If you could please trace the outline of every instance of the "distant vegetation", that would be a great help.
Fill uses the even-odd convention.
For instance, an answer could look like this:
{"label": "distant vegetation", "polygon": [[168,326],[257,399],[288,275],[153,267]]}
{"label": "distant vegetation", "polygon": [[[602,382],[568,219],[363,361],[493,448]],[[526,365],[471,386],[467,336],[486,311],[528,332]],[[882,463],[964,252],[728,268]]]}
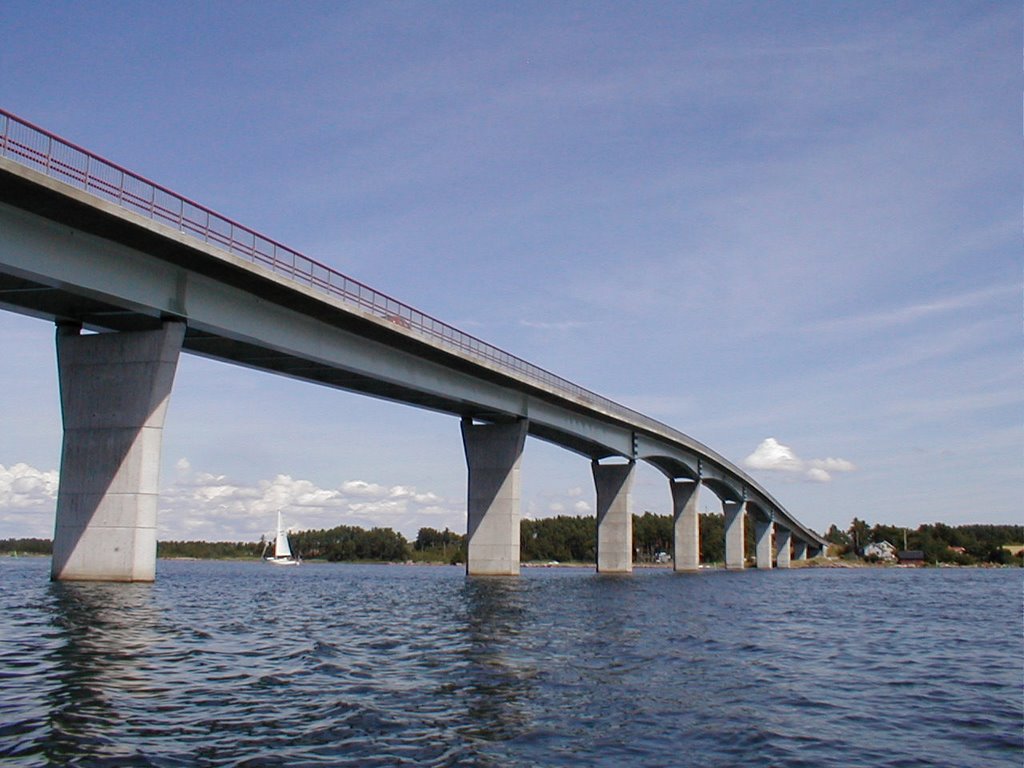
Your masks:
{"label": "distant vegetation", "polygon": [[[559,516],[537,520],[523,520],[521,524],[521,558],[524,562],[537,561],[550,561],[591,563],[595,562],[596,520],[593,516],[580,517]],[[646,512],[642,515],[633,515],[634,561],[639,562],[654,562],[659,553],[671,553],[673,544],[673,520],[671,516]],[[701,558],[703,562],[720,562],[724,560],[724,516],[720,514],[701,514],[699,519]],[[748,531],[748,538],[753,542],[753,531]]]}
{"label": "distant vegetation", "polygon": [[0,540],[0,553],[13,554],[51,555],[51,541],[47,539],[26,538],[28,539],[12,539]]}
{"label": "distant vegetation", "polygon": [[157,546],[157,557],[162,558],[228,559],[250,559],[259,556],[262,550],[262,544],[256,543],[228,542],[174,541],[158,541]]}
{"label": "distant vegetation", "polygon": [[466,547],[465,536],[454,533],[447,528],[442,531],[427,527],[420,528],[416,539],[408,549],[408,559],[418,562],[435,562],[455,564],[466,562]]}
{"label": "distant vegetation", "polygon": [[853,559],[862,558],[865,547],[873,543],[887,542],[899,550],[917,550],[923,552],[926,563],[947,563],[965,565],[985,563],[1013,565],[1024,565],[1022,558],[1011,553],[1010,545],[1018,545],[1024,548],[1024,526],[971,524],[953,527],[941,523],[925,524],[913,530],[897,526],[878,524],[871,526],[865,521],[855,518],[845,531],[833,524],[824,537],[831,543],[830,551],[837,556]]}
{"label": "distant vegetation", "polygon": [[[413,543],[391,528],[365,529],[353,526],[340,526],[326,530],[299,531],[289,534],[289,543],[294,554],[308,560],[386,562],[412,561],[416,562],[463,563],[466,559],[466,537],[447,529],[440,531],[426,527],[420,529]],[[541,520],[522,520],[521,525],[521,557],[522,561],[593,563],[595,558],[596,522],[593,516],[581,517],[560,516]],[[257,542],[158,541],[158,558],[231,559],[254,559],[261,556],[270,543],[263,539]],[[672,552],[672,518],[648,513],[634,517],[634,543],[639,561],[653,561],[659,552]],[[723,559],[723,527],[721,515],[701,515],[702,555],[709,562]],[[36,539],[0,540],[0,553],[51,554],[50,540]]]}
{"label": "distant vegetation", "polygon": [[332,529],[297,532],[289,535],[289,540],[293,553],[307,559],[322,559],[330,561],[401,561],[406,559],[409,545],[404,537],[390,528],[375,528],[366,530],[359,527],[342,525]]}
{"label": "distant vegetation", "polygon": [[[879,524],[872,527],[856,517],[846,531],[833,524],[826,535],[832,554],[849,559],[860,559],[866,545],[886,541],[898,549],[922,550],[928,563],[978,564],[983,563],[1024,565],[1020,556],[1013,555],[1007,545],[1024,544],[1024,526],[992,525],[968,525],[953,527],[939,523],[922,525],[915,530]],[[391,528],[365,529],[353,526],[340,526],[325,530],[302,531],[288,534],[293,553],[303,558],[332,561],[464,563],[466,558],[465,535],[422,527],[413,543]],[[526,562],[594,563],[595,559],[596,523],[594,516],[561,516],[521,522],[521,561]],[[270,544],[264,539],[258,542],[159,541],[158,558],[257,559]],[[660,553],[672,553],[673,523],[671,516],[648,513],[633,516],[634,560],[639,563],[656,561]],[[700,556],[703,563],[716,563],[724,561],[724,518],[722,514],[700,514]],[[50,555],[52,542],[45,539],[0,539],[0,553]],[[746,525],[746,553],[754,552],[754,525]]]}
{"label": "distant vegetation", "polygon": [[[401,535],[388,528],[376,528],[369,530],[351,526],[339,526],[328,530],[301,531],[289,534],[289,541],[293,553],[305,559],[319,559],[331,561],[400,561],[406,559],[406,551],[409,545]],[[262,539],[254,543],[231,542],[163,541],[158,543],[158,557],[170,558],[232,559],[251,559],[261,557],[273,544]]]}

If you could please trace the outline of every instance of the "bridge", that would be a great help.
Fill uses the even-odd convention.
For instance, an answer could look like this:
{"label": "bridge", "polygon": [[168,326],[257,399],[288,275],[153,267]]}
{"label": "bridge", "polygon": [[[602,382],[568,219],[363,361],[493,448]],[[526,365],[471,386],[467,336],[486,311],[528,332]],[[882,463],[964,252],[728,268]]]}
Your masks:
{"label": "bridge", "polygon": [[179,353],[186,352],[460,417],[468,473],[467,530],[469,574],[513,575],[519,573],[520,463],[528,434],[590,458],[595,485],[597,525],[596,568],[604,574],[632,571],[631,485],[637,461],[647,462],[665,474],[674,516],[674,569],[687,572],[699,568],[698,498],[705,487],[723,502],[727,568],[744,568],[745,521],[754,521],[757,568],[784,567],[823,550],[825,540],[797,520],[769,492],[737,466],[688,435],[546,371],[348,277],[265,236],[0,109],[0,307],[54,322],[64,431],[51,572],[54,579],[150,581],[154,578],[161,436]]}

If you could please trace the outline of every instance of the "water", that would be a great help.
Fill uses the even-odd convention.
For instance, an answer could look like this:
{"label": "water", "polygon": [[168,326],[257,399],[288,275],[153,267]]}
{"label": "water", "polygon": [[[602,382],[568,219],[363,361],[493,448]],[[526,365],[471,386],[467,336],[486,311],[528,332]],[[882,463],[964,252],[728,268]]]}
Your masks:
{"label": "water", "polygon": [[600,577],[585,569],[527,569],[519,579],[466,579],[459,568],[308,564],[287,570],[254,563],[161,562],[153,585],[49,584],[46,559],[0,559],[0,761],[15,765],[613,766],[1021,766],[1024,761],[1024,653],[1021,570],[808,570],[680,575],[657,569],[624,578]]}

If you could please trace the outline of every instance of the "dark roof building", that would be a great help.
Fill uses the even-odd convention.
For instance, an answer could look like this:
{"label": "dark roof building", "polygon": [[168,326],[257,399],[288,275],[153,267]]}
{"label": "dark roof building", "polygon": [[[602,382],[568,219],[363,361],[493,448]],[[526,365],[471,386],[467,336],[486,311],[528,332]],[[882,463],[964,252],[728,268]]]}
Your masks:
{"label": "dark roof building", "polygon": [[897,558],[900,564],[913,565],[924,565],[925,561],[924,552],[920,550],[906,550],[897,552]]}

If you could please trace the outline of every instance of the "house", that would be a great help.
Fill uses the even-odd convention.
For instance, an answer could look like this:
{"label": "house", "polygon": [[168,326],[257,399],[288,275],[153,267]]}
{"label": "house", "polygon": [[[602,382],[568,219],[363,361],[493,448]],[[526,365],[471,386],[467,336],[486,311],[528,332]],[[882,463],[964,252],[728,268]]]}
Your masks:
{"label": "house", "polygon": [[925,559],[924,552],[919,550],[906,550],[897,552],[897,558],[900,565],[921,566],[925,565]]}
{"label": "house", "polygon": [[889,562],[897,560],[896,549],[893,545],[886,541],[868,544],[863,549],[863,556],[867,559],[872,559]]}

